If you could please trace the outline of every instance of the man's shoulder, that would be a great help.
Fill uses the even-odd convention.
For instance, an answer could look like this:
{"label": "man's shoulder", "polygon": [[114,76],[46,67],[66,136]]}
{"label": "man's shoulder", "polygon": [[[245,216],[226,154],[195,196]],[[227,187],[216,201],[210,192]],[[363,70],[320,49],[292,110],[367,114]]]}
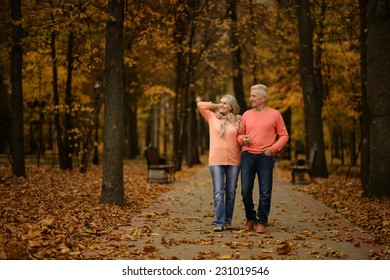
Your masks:
{"label": "man's shoulder", "polygon": [[270,107],[268,107],[268,113],[272,114],[281,115],[280,111],[277,109]]}

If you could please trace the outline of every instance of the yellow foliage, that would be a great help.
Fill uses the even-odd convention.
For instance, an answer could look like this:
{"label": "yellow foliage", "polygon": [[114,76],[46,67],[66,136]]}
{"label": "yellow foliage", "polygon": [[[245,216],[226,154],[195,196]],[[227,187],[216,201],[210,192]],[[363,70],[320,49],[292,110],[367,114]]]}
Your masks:
{"label": "yellow foliage", "polygon": [[150,101],[152,105],[155,104],[157,104],[161,97],[162,96],[164,95],[175,96],[175,92],[169,88],[165,86],[161,85],[156,85],[150,87],[145,90],[144,94]]}

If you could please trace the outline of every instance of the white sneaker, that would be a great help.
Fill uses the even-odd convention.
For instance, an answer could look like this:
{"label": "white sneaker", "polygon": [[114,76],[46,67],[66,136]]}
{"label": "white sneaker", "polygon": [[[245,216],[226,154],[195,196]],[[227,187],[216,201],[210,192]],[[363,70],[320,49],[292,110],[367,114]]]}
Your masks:
{"label": "white sneaker", "polygon": [[215,226],[213,229],[214,232],[219,232],[223,231],[223,226]]}

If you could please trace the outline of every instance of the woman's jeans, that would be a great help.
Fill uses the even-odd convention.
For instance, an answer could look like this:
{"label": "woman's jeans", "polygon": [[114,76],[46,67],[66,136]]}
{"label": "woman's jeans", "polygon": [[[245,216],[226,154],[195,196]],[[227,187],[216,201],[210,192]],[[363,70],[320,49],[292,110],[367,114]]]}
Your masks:
{"label": "woman's jeans", "polygon": [[214,204],[215,217],[214,222],[215,226],[224,226],[227,224],[232,224],[232,219],[234,208],[235,199],[238,177],[240,170],[240,166],[222,165],[217,166],[209,166],[210,171],[212,179],[213,188]]}
{"label": "woman's jeans", "polygon": [[[245,209],[246,219],[255,221],[264,225],[268,224],[268,218],[270,211],[271,203],[273,172],[274,162],[273,157],[267,156],[264,154],[252,154],[248,152],[243,152],[241,156],[241,184],[243,201]],[[257,215],[254,209],[253,196],[254,182],[256,174],[258,179],[259,187],[259,198]]]}

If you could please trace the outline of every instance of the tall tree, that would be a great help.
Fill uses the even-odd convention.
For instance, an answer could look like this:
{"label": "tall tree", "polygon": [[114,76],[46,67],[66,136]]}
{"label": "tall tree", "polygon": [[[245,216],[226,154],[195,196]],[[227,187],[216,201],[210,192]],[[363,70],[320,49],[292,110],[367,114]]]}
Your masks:
{"label": "tall tree", "polygon": [[22,39],[23,35],[22,20],[22,11],[21,0],[10,1],[11,5],[11,15],[13,27],[13,41],[11,53],[11,74],[12,96],[12,124],[11,128],[12,130],[11,134],[12,152],[12,166],[13,174],[17,176],[25,176],[24,147],[24,137],[23,132],[24,128],[23,113],[24,112],[23,105],[22,71],[23,56]]}
{"label": "tall tree", "polygon": [[307,144],[308,148],[316,146],[317,148],[317,155],[315,164],[314,175],[318,177],[328,177],[328,173],[326,160],[322,118],[323,96],[322,91],[319,87],[318,76],[315,71],[314,66],[313,41],[313,31],[309,0],[296,0],[296,6],[298,21],[299,43],[299,58],[300,80],[303,93]]}
{"label": "tall tree", "polygon": [[104,143],[103,158],[103,183],[101,193],[100,202],[105,203],[122,206],[125,204],[124,197],[123,174],[123,154],[124,146],[123,111],[124,73],[124,41],[123,37],[124,21],[124,0],[110,0],[108,4],[108,12],[110,16],[107,22],[106,31],[106,69],[105,73],[106,81],[106,89],[104,115],[104,134],[103,139]]}
{"label": "tall tree", "polygon": [[72,145],[73,140],[72,129],[72,113],[71,115],[72,109],[72,85],[73,63],[73,55],[74,35],[73,31],[70,31],[68,37],[68,41],[67,64],[67,76],[65,94],[65,102],[66,106],[65,119],[65,126],[64,124],[65,132],[64,145],[65,161],[66,169],[72,169],[72,156],[73,152]]}
{"label": "tall tree", "polygon": [[379,0],[368,0],[368,23],[367,46],[367,101],[369,117],[370,137],[370,167],[368,185],[365,190],[366,194],[378,197],[390,197],[390,188],[389,184],[390,180],[390,143],[388,140],[390,137],[390,66],[390,8],[389,1]]}
{"label": "tall tree", "polygon": [[6,84],[4,80],[4,72],[3,65],[0,64],[0,131],[2,131],[2,137],[0,137],[0,154],[7,153],[5,152],[9,153],[7,148],[10,142],[10,135],[11,117],[11,106],[10,101],[7,94],[8,90],[6,87]]}
{"label": "tall tree", "polygon": [[368,0],[359,0],[360,20],[360,66],[361,72],[360,76],[361,80],[361,95],[362,93],[361,110],[362,112],[360,120],[361,124],[361,141],[360,145],[361,153],[361,163],[360,161],[361,179],[362,187],[364,191],[367,191],[368,182],[369,178],[370,155],[369,134],[369,119],[367,103],[367,90],[366,86],[367,80],[367,48],[366,44],[367,38],[367,10]]}
{"label": "tall tree", "polygon": [[241,52],[241,48],[238,28],[237,27],[238,22],[237,15],[237,0],[227,0],[227,17],[230,19],[231,23],[230,37],[232,50],[232,60],[233,78],[233,82],[234,92],[241,109],[241,112],[243,112],[247,109],[245,99],[243,80],[242,59]]}
{"label": "tall tree", "polygon": [[173,7],[174,9],[175,23],[174,42],[178,49],[175,59],[175,71],[176,75],[175,86],[174,115],[174,152],[176,159],[176,169],[181,171],[183,155],[183,138],[184,116],[186,113],[183,104],[184,97],[186,86],[185,55],[182,45],[185,39],[187,28],[188,9],[185,8],[187,2],[183,0],[178,0]]}
{"label": "tall tree", "polygon": [[[56,25],[54,12],[52,12],[51,17],[52,22],[53,26],[53,30],[51,33],[50,44],[51,50],[53,81],[52,80],[53,90],[54,116],[54,120],[56,133],[56,139],[58,151],[59,164],[61,169],[66,169],[65,154],[63,147],[62,132],[61,124],[60,120],[59,101],[58,77],[58,60],[56,48],[57,32],[54,26]],[[49,2],[52,4],[52,1]]]}

